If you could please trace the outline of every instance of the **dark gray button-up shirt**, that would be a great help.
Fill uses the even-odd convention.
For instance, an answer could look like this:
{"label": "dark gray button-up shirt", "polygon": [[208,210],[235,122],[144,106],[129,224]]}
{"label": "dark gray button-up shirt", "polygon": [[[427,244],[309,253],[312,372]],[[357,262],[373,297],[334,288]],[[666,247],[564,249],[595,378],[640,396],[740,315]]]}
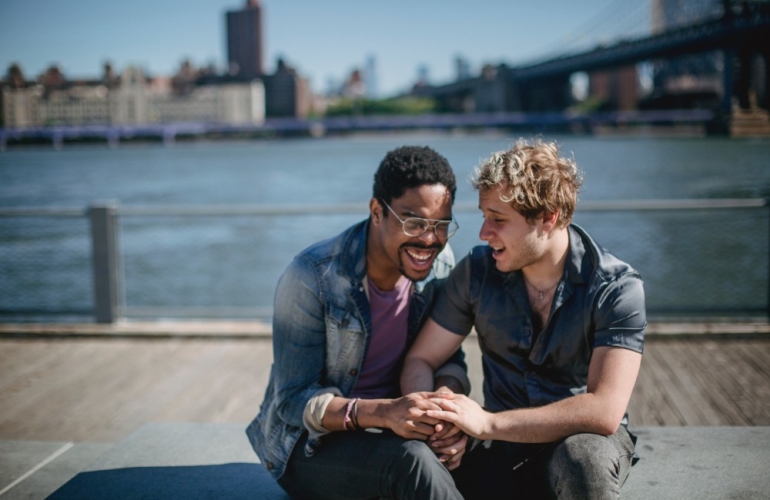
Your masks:
{"label": "dark gray button-up shirt", "polygon": [[594,348],[604,346],[622,347],[642,353],[646,319],[643,284],[638,272],[596,244],[583,229],[573,224],[569,226],[569,253],[562,278],[555,291],[550,316],[543,330],[535,336],[531,319],[532,313],[521,271],[506,273],[498,271],[489,246],[477,246],[457,266],[450,275],[431,315],[438,324],[455,333],[466,336],[475,325],[482,353],[485,407],[494,412],[519,408],[540,406],[585,392],[589,362]]}

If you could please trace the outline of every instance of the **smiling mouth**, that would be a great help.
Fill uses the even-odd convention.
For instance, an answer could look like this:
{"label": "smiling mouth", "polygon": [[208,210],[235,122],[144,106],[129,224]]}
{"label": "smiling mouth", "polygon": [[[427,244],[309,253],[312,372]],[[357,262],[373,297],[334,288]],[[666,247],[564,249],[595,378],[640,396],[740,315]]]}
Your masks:
{"label": "smiling mouth", "polygon": [[494,247],[490,245],[490,247],[492,251],[493,257],[497,258],[498,257],[505,251],[505,247]]}
{"label": "smiling mouth", "polygon": [[403,249],[415,267],[420,268],[429,268],[438,252],[438,249],[432,248],[423,248],[409,247]]}

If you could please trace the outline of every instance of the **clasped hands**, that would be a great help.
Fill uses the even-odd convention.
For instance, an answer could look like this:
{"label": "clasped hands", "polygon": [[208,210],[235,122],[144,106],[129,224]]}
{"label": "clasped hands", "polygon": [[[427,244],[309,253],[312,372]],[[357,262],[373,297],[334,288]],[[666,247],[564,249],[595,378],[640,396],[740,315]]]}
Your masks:
{"label": "clasped hands", "polygon": [[[426,441],[431,448],[448,469],[452,470],[458,467],[465,452],[468,438],[467,434],[473,435],[475,430],[474,419],[488,415],[476,402],[465,396],[455,394],[447,389],[441,388],[434,392],[415,392],[393,400],[389,412],[390,428],[397,434],[406,438]],[[478,416],[477,411],[483,414]]]}

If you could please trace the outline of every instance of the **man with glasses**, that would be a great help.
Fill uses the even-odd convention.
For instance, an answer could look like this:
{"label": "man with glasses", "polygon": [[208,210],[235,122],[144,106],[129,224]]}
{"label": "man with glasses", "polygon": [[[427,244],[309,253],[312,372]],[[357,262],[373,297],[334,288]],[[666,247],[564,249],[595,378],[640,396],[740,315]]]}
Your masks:
{"label": "man with glasses", "polygon": [[[277,284],[273,322],[274,364],[260,413],[246,432],[261,462],[288,493],[298,498],[326,498],[461,499],[449,471],[459,465],[467,439],[456,427],[426,416],[426,410],[441,408],[428,400],[428,393],[400,394],[399,378],[403,357],[429,314],[438,287],[455,263],[447,240],[459,229],[451,214],[457,183],[447,160],[431,148],[410,146],[396,149],[386,154],[375,175],[369,217],[334,237],[311,246],[296,256]],[[461,349],[433,375],[431,388],[442,392],[470,392]]]}

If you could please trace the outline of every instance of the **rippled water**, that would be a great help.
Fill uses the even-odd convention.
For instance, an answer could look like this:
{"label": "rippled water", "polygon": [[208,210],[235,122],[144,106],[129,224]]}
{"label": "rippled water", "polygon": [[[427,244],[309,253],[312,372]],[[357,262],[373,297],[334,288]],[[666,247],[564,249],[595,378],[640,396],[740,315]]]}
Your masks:
{"label": "rippled water", "polygon": [[[490,133],[473,135],[420,134],[248,142],[180,142],[168,148],[161,145],[67,146],[58,152],[48,148],[13,149],[0,154],[0,207],[44,206],[84,208],[100,200],[113,200],[120,206],[176,206],[361,204],[361,214],[264,217],[121,217],[119,239],[123,258],[125,303],[130,307],[215,306],[270,307],[276,280],[293,255],[311,243],[333,235],[366,216],[365,207],[371,195],[372,175],[385,152],[403,144],[430,145],[447,157],[458,175],[458,204],[476,206],[476,194],[466,181],[481,158],[513,144],[515,136]],[[579,204],[576,220],[612,251],[639,269],[644,277],[651,310],[686,309],[713,311],[765,308],[768,300],[768,208],[725,211],[645,212],[581,212]],[[604,200],[704,198],[753,198],[770,196],[770,141],[711,138],[656,138],[548,136],[574,155],[585,177],[581,201]],[[91,303],[88,227],[86,219],[0,219],[0,311],[26,308],[87,310]],[[471,210],[456,213],[462,227],[451,243],[460,257],[479,241],[480,212]]]}

